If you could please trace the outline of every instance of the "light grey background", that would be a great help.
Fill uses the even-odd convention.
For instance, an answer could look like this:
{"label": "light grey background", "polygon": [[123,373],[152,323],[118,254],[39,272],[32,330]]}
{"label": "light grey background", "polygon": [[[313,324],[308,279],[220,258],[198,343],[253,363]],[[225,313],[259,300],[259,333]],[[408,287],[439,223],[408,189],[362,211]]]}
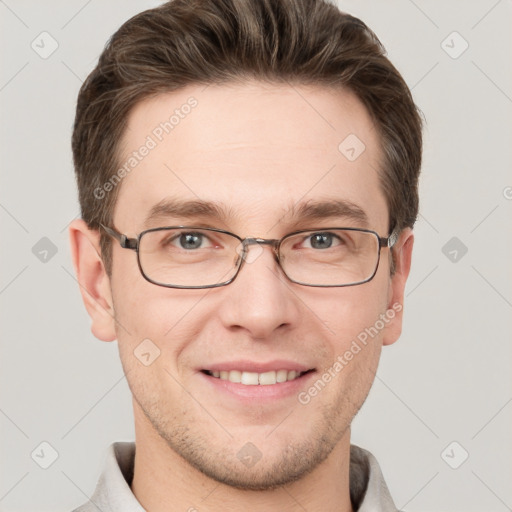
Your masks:
{"label": "light grey background", "polygon": [[[407,289],[405,324],[401,341],[384,349],[380,370],[370,396],[354,424],[352,440],[376,454],[397,505],[407,511],[501,512],[512,508],[512,401],[511,288],[512,140],[511,1],[342,0],[341,8],[363,19],[379,35],[392,60],[404,76],[427,120],[421,194],[421,215],[417,225],[413,269]],[[2,344],[0,362],[0,509],[4,511],[68,511],[87,500],[95,486],[107,446],[113,441],[134,439],[130,394],[118,359],[116,343],[100,343],[91,334],[72,269],[67,238],[67,224],[79,214],[69,144],[78,88],[95,64],[106,39],[131,15],[160,3],[156,1],[96,0],[0,0],[1,73],[0,77],[1,183],[0,197],[1,247],[0,302]],[[59,43],[55,52],[44,60],[30,45],[47,52],[53,44],[43,30]],[[51,448],[39,445],[46,440],[59,455],[47,470],[37,465],[51,460]],[[58,249],[53,255],[44,236]]]}

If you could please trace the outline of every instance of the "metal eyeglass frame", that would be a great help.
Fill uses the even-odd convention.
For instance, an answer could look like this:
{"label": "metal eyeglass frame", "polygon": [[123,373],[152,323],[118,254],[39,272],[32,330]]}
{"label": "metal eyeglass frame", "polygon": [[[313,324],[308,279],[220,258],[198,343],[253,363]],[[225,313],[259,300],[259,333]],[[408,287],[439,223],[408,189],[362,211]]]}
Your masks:
{"label": "metal eyeglass frame", "polygon": [[[388,237],[380,237],[378,233],[372,230],[360,228],[344,227],[336,227],[300,230],[289,233],[280,239],[267,239],[250,237],[243,239],[237,235],[225,230],[214,228],[208,228],[197,226],[171,226],[147,229],[138,234],[135,238],[130,238],[113,228],[100,224],[101,227],[111,236],[119,242],[122,248],[133,250],[137,253],[137,261],[139,269],[143,277],[149,282],[156,285],[169,288],[190,289],[204,289],[225,286],[233,282],[238,275],[245,261],[247,253],[247,247],[254,244],[265,245],[269,245],[273,248],[276,260],[283,273],[289,281],[303,286],[318,287],[343,287],[360,285],[372,280],[376,274],[379,266],[381,249],[387,247],[391,249],[398,239],[398,234],[395,229]],[[156,231],[173,230],[171,229],[203,230],[221,233],[229,235],[239,240],[242,245],[243,250],[235,274],[227,281],[211,285],[197,286],[171,285],[158,282],[151,279],[146,275],[141,265],[140,259],[139,248],[141,238],[147,233]],[[372,234],[379,240],[377,262],[374,271],[370,277],[364,280],[353,283],[338,285],[318,285],[305,283],[291,279],[281,265],[279,254],[279,250],[280,246],[285,239],[298,234],[308,232],[326,232],[335,229],[363,232]]]}

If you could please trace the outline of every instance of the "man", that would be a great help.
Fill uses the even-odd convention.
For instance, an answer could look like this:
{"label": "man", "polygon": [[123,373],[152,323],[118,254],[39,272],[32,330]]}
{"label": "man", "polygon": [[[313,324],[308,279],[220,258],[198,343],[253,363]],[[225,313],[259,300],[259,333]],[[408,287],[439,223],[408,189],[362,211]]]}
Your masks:
{"label": "man", "polygon": [[176,0],[133,17],[113,36],[79,94],[73,138],[73,151],[83,218],[69,227],[74,264],[94,335],[102,341],[118,340],[120,356],[133,397],[136,443],[114,443],[93,497],[77,511],[216,511],[220,510],[281,511],[396,511],[376,461],[368,451],[350,445],[350,424],[368,394],[375,375],[382,346],[396,342],[401,330],[404,289],[410,266],[414,224],[418,208],[417,184],[421,158],[421,121],[406,84],[387,58],[377,38],[363,23],[321,0]]}

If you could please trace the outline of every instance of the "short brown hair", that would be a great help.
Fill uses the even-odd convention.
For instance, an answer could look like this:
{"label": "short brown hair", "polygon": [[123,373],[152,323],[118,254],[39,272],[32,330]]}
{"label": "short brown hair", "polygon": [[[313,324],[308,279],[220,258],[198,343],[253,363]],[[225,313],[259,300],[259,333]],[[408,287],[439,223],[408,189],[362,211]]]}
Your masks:
{"label": "short brown hair", "polygon": [[[78,97],[72,144],[82,217],[91,229],[98,229],[101,224],[110,225],[119,187],[114,187],[99,200],[96,193],[114,175],[119,164],[120,144],[130,111],[140,101],[156,94],[173,91],[190,84],[216,84],[251,79],[344,88],[352,91],[367,108],[379,133],[384,161],[380,176],[381,185],[388,204],[390,229],[412,228],[418,213],[418,178],[421,164],[422,142],[422,121],[407,85],[397,70],[386,57],[385,50],[376,36],[361,20],[342,12],[334,5],[324,0],[174,0],[131,17],[111,38],[100,57],[97,65],[83,84]],[[108,273],[111,268],[111,239],[102,231],[101,252]]]}

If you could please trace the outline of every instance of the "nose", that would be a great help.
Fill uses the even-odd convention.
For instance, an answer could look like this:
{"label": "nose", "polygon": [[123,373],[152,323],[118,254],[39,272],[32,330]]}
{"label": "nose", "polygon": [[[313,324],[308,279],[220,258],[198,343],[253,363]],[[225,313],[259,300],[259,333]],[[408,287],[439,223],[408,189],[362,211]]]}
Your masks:
{"label": "nose", "polygon": [[229,330],[243,331],[254,339],[263,340],[270,338],[277,330],[291,329],[300,320],[299,299],[292,289],[295,285],[288,281],[278,264],[272,244],[261,244],[253,241],[246,246],[245,260],[235,280],[225,288],[225,294],[219,308],[218,313],[223,324]]}

